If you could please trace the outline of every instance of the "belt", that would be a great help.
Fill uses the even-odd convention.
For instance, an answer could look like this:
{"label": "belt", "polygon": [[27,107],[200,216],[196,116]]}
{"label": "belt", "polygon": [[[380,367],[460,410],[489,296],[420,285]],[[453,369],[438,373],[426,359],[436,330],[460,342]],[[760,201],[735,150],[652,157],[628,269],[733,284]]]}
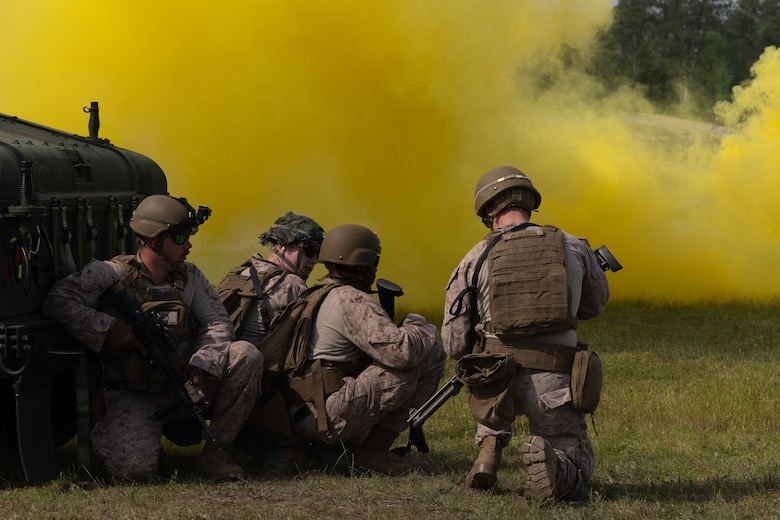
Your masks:
{"label": "belt", "polygon": [[523,368],[549,371],[570,373],[576,352],[582,350],[581,346],[576,347],[561,345],[540,343],[520,342],[515,344],[505,343],[496,338],[486,337],[484,340],[485,352],[491,353],[512,355],[517,363]]}

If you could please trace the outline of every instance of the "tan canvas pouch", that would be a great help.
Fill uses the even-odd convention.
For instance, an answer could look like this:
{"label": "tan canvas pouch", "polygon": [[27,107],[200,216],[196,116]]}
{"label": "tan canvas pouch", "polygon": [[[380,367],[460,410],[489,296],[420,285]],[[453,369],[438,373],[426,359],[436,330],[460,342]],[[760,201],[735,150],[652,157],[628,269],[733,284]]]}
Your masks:
{"label": "tan canvas pouch", "polygon": [[593,413],[596,409],[599,403],[603,380],[603,369],[601,361],[596,353],[588,350],[580,350],[575,354],[572,367],[571,380],[571,386],[572,400],[574,408],[585,413]]}
{"label": "tan canvas pouch", "polygon": [[455,368],[456,374],[466,388],[468,402],[473,418],[479,423],[496,430],[502,430],[511,425],[515,417],[514,408],[514,378],[516,370],[516,363],[513,356],[505,354],[471,354],[461,357]]}

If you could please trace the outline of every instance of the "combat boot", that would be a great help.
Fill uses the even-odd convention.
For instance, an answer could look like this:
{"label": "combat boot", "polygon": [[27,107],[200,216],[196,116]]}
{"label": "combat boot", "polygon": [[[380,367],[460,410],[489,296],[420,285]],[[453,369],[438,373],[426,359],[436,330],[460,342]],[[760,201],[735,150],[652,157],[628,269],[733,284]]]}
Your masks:
{"label": "combat boot", "polygon": [[500,465],[502,454],[502,446],[498,438],[494,436],[486,436],[480,444],[480,450],[472,468],[465,481],[465,486],[469,488],[486,490],[494,487],[497,481],[497,472]]}
{"label": "combat boot", "polygon": [[433,474],[433,468],[428,464],[422,461],[408,460],[390,451],[393,442],[400,434],[377,425],[371,431],[366,439],[354,453],[354,464],[358,469],[374,471],[378,473],[390,476],[395,476],[410,472],[418,472],[424,474]]}
{"label": "combat boot", "polygon": [[244,479],[245,475],[243,468],[232,460],[229,447],[225,446],[220,447],[215,443],[207,441],[200,455],[197,465],[198,473],[203,477],[217,481],[234,480]]}
{"label": "combat boot", "polygon": [[552,446],[544,438],[537,436],[530,436],[524,442],[522,448],[522,455],[523,461],[526,465],[527,479],[523,486],[525,497],[531,501],[550,502],[555,499],[555,488],[558,472],[558,458]]}

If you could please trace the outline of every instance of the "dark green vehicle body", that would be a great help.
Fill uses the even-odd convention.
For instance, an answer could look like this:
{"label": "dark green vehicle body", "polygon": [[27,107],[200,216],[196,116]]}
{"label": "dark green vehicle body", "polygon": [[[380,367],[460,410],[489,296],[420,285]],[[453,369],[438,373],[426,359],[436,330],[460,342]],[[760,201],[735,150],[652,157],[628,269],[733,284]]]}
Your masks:
{"label": "dark green vehicle body", "polygon": [[[161,168],[152,160],[138,153],[117,147],[98,136],[99,122],[97,102],[89,106],[88,137],[71,134],[0,113],[0,447],[23,473],[27,483],[36,484],[56,478],[59,471],[54,449],[78,435],[80,446],[88,437],[90,422],[86,353],[63,329],[40,314],[42,299],[57,280],[80,269],[92,258],[104,259],[135,251],[135,237],[127,225],[133,210],[146,195],[167,193],[167,181]],[[88,451],[78,455],[88,460]]]}

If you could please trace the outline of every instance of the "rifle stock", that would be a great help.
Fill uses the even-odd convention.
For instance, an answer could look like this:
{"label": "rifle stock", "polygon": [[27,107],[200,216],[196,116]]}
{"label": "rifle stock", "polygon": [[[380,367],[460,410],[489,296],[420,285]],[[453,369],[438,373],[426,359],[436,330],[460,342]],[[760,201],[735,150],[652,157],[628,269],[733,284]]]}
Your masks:
{"label": "rifle stock", "polygon": [[176,409],[180,407],[187,408],[193,417],[199,422],[208,441],[218,444],[216,437],[205,420],[202,406],[207,406],[204,391],[185,378],[181,371],[175,364],[168,353],[175,342],[175,337],[167,330],[163,318],[157,313],[151,312],[149,317],[145,316],[137,306],[124,284],[120,281],[110,288],[105,295],[108,300],[115,304],[120,313],[131,322],[135,336],[146,349],[148,353],[146,361],[150,368],[159,367],[163,370],[174,393],[174,398],[166,405],[152,415],[153,420],[161,420]]}

